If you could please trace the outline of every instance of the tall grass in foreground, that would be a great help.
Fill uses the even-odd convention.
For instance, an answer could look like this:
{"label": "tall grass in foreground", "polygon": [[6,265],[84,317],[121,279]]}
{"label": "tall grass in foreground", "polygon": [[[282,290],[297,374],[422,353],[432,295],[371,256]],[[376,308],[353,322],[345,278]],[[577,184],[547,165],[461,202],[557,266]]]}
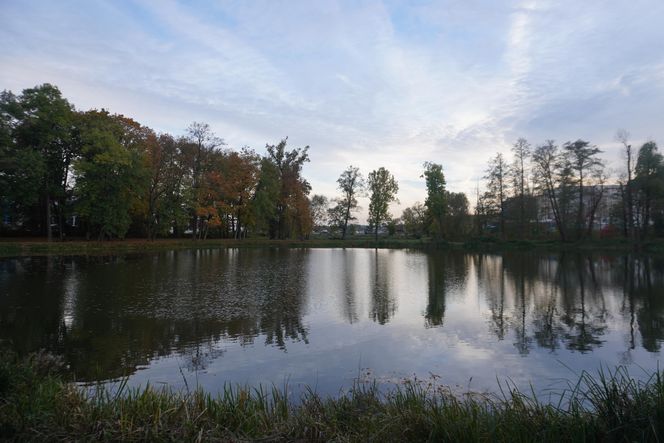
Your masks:
{"label": "tall grass in foreground", "polygon": [[594,376],[586,372],[566,391],[557,404],[544,403],[509,386],[503,387],[501,396],[471,394],[456,396],[446,389],[416,382],[407,383],[388,393],[380,393],[375,384],[359,384],[337,398],[322,398],[310,391],[295,403],[279,389],[228,388],[215,395],[197,390],[190,392],[176,392],[166,389],[98,389],[92,394],[66,381],[56,360],[46,355],[36,355],[24,360],[2,354],[0,364],[0,439],[21,440],[174,440],[178,441],[243,440],[283,441],[297,440],[318,441],[424,441],[658,441],[664,439],[664,382],[659,371],[647,382],[636,382],[623,367]]}

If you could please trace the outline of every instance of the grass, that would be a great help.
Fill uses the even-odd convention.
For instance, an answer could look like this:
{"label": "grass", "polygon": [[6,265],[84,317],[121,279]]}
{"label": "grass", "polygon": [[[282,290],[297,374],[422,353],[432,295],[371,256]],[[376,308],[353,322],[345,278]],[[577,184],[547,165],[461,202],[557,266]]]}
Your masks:
{"label": "grass", "polygon": [[137,440],[172,441],[294,441],[529,441],[658,441],[664,438],[664,374],[656,372],[648,382],[638,382],[622,367],[594,375],[582,373],[577,383],[570,385],[557,404],[543,403],[509,385],[503,386],[500,395],[454,395],[443,387],[412,381],[387,393],[381,393],[374,384],[359,384],[336,398],[322,398],[310,391],[297,401],[291,401],[281,389],[227,387],[217,395],[198,390],[177,392],[166,389],[128,389],[122,385],[114,391],[102,387],[91,393],[67,381],[67,375],[58,359],[46,354],[36,354],[22,359],[5,354],[0,361],[0,440],[98,441]]}
{"label": "grass", "polygon": [[346,240],[334,239],[288,240],[272,240],[264,238],[250,238],[241,240],[227,239],[214,239],[194,241],[190,239],[162,239],[154,241],[149,241],[141,239],[130,239],[100,242],[96,241],[81,241],[49,242],[42,239],[25,239],[21,240],[7,239],[0,239],[0,257],[52,255],[87,255],[110,254],[155,251],[193,249],[237,248],[277,247],[284,248],[408,248],[427,247],[431,245],[428,241],[416,239],[394,238],[382,238],[376,242],[371,238],[350,239]]}
{"label": "grass", "polygon": [[[477,252],[499,252],[515,250],[553,251],[606,252],[627,252],[634,251],[634,245],[622,238],[614,239],[589,240],[582,242],[561,243],[555,240],[500,240],[494,237],[475,238],[464,241],[438,241],[428,238],[417,239],[398,237],[383,237],[376,241],[368,236],[343,240],[335,239],[283,240],[271,240],[264,238],[252,238],[240,240],[226,239],[215,239],[196,241],[189,239],[162,239],[154,241],[139,239],[130,239],[100,242],[94,241],[81,241],[49,242],[42,239],[0,239],[0,257],[62,255],[96,255],[195,249],[279,247],[277,248],[400,248],[423,249],[453,249]],[[639,251],[654,254],[664,254],[664,240],[658,239],[643,243]]]}

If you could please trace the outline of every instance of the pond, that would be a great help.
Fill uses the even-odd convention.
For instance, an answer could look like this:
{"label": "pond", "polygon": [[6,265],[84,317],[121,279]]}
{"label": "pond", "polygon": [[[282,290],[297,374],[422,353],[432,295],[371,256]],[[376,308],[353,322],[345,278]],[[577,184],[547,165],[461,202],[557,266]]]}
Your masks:
{"label": "pond", "polygon": [[179,389],[195,385],[214,393],[228,384],[286,386],[295,395],[307,386],[324,395],[335,395],[359,381],[371,380],[388,387],[407,379],[433,380],[461,391],[495,391],[506,380],[528,390],[531,383],[540,395],[587,371],[626,365],[634,377],[644,376],[658,368],[664,337],[664,259],[644,256],[515,253],[495,254],[409,250],[256,248],[193,250],[114,256],[23,257],[0,260],[0,339],[21,354],[42,349],[62,355],[80,382],[115,381],[127,376],[129,386],[164,385]]}

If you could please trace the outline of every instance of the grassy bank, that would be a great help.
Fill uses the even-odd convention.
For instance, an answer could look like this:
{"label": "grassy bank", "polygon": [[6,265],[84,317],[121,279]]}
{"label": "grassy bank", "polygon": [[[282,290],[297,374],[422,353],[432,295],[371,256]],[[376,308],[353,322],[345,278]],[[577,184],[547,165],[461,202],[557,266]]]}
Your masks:
{"label": "grassy bank", "polygon": [[[593,252],[628,252],[635,251],[634,245],[623,239],[592,240],[574,243],[563,243],[552,240],[518,240],[504,241],[493,238],[472,239],[461,242],[434,241],[430,239],[384,238],[374,241],[371,237],[342,240],[332,239],[289,240],[271,240],[263,238],[253,238],[240,240],[218,239],[195,241],[188,239],[162,239],[154,241],[131,239],[101,242],[93,241],[81,241],[49,242],[39,239],[28,239],[20,240],[0,239],[0,257],[59,255],[87,255],[116,254],[193,249],[278,247],[283,248],[406,248],[429,249],[452,249],[476,252],[501,252],[514,250],[552,252],[564,251]],[[653,254],[664,254],[664,240],[652,240],[642,244],[638,251]]]}
{"label": "grassy bank", "polygon": [[207,441],[211,440],[320,441],[427,441],[657,441],[664,438],[664,380],[656,373],[649,383],[638,383],[623,369],[594,377],[584,374],[559,405],[544,404],[514,390],[503,390],[503,396],[471,395],[456,397],[444,389],[412,382],[383,395],[372,385],[360,385],[335,399],[323,399],[311,392],[298,402],[292,402],[278,389],[265,391],[236,388],[214,395],[198,391],[177,393],[162,389],[125,390],[121,395],[103,390],[92,396],[67,381],[57,360],[44,354],[23,359],[5,355],[0,362],[0,439],[19,440],[164,440]]}
{"label": "grassy bank", "polygon": [[262,238],[250,238],[241,240],[225,239],[215,239],[194,241],[190,239],[163,239],[152,241],[137,239],[130,239],[100,242],[94,241],[80,241],[48,242],[40,239],[12,240],[7,239],[0,241],[0,257],[23,256],[58,255],[114,254],[174,250],[228,248],[250,248],[265,247],[298,248],[304,247],[317,248],[418,248],[434,246],[430,241],[415,239],[379,239],[377,243],[372,239],[352,239],[346,240],[324,239],[298,240],[273,240]]}

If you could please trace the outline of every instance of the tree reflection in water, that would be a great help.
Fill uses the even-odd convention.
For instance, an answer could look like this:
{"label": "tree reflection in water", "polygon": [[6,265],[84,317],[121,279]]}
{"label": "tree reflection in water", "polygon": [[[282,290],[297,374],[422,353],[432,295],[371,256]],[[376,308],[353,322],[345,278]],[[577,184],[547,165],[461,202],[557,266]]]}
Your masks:
{"label": "tree reflection in water", "polygon": [[[213,361],[225,358],[228,345],[254,349],[258,344],[283,351],[292,346],[310,343],[310,329],[320,326],[308,317],[311,299],[333,304],[333,308],[313,318],[328,322],[326,335],[365,321],[385,328],[410,326],[446,332],[446,315],[465,304],[478,305],[477,327],[497,340],[515,344],[515,352],[525,356],[537,349],[589,353],[605,344],[611,331],[624,334],[623,362],[630,362],[636,349],[659,353],[664,339],[664,261],[661,257],[523,253],[485,254],[433,251],[427,253],[383,250],[330,250],[314,254],[305,249],[272,249],[175,251],[157,254],[115,257],[43,257],[0,260],[0,339],[22,354],[44,348],[62,354],[82,381],[113,378],[126,375],[162,356],[180,356],[190,371],[206,370]],[[317,278],[331,266],[337,266],[336,278],[326,280],[340,297],[326,297]],[[406,313],[423,319],[423,323],[394,321],[395,316]],[[405,275],[412,279],[407,289],[403,284]],[[333,322],[330,312],[341,313]]]}
{"label": "tree reflection in water", "polygon": [[383,325],[387,323],[396,311],[396,303],[394,295],[390,290],[390,281],[391,271],[390,266],[392,262],[389,255],[390,250],[383,250],[375,249],[373,254],[372,273],[371,306],[369,316],[373,321]]}
{"label": "tree reflection in water", "polygon": [[447,290],[446,283],[446,255],[433,253],[427,257],[428,271],[428,297],[427,306],[425,314],[425,327],[433,327],[442,326],[445,313],[446,291]]}
{"label": "tree reflection in water", "polygon": [[[513,331],[517,349],[522,353],[528,353],[534,343],[539,347],[554,351],[562,346],[573,351],[587,353],[602,345],[613,316],[621,314],[629,318],[629,349],[635,347],[635,320],[643,341],[643,347],[650,352],[658,351],[664,338],[662,321],[664,317],[664,283],[661,278],[664,268],[661,259],[652,257],[612,256],[589,256],[565,253],[550,256],[522,253],[507,253],[500,256],[475,255],[474,260],[477,276],[481,280],[491,315],[491,329],[499,340],[504,339],[509,328]],[[623,297],[621,312],[612,313],[606,306],[606,292],[615,292],[619,287]]]}
{"label": "tree reflection in water", "polygon": [[[148,260],[132,256],[112,257],[41,257],[0,261],[0,273],[6,296],[0,298],[0,336],[21,354],[43,348],[63,354],[81,381],[115,378],[130,374],[156,357],[181,354],[188,369],[195,370],[203,369],[224,353],[217,344],[224,340],[250,345],[258,335],[263,336],[266,344],[285,350],[288,341],[307,341],[307,329],[302,323],[306,281],[303,263],[306,259],[307,250],[294,252],[273,250],[267,256],[264,251],[242,250],[210,251],[174,251],[157,255]],[[259,278],[263,283],[261,291],[247,291]]]}

